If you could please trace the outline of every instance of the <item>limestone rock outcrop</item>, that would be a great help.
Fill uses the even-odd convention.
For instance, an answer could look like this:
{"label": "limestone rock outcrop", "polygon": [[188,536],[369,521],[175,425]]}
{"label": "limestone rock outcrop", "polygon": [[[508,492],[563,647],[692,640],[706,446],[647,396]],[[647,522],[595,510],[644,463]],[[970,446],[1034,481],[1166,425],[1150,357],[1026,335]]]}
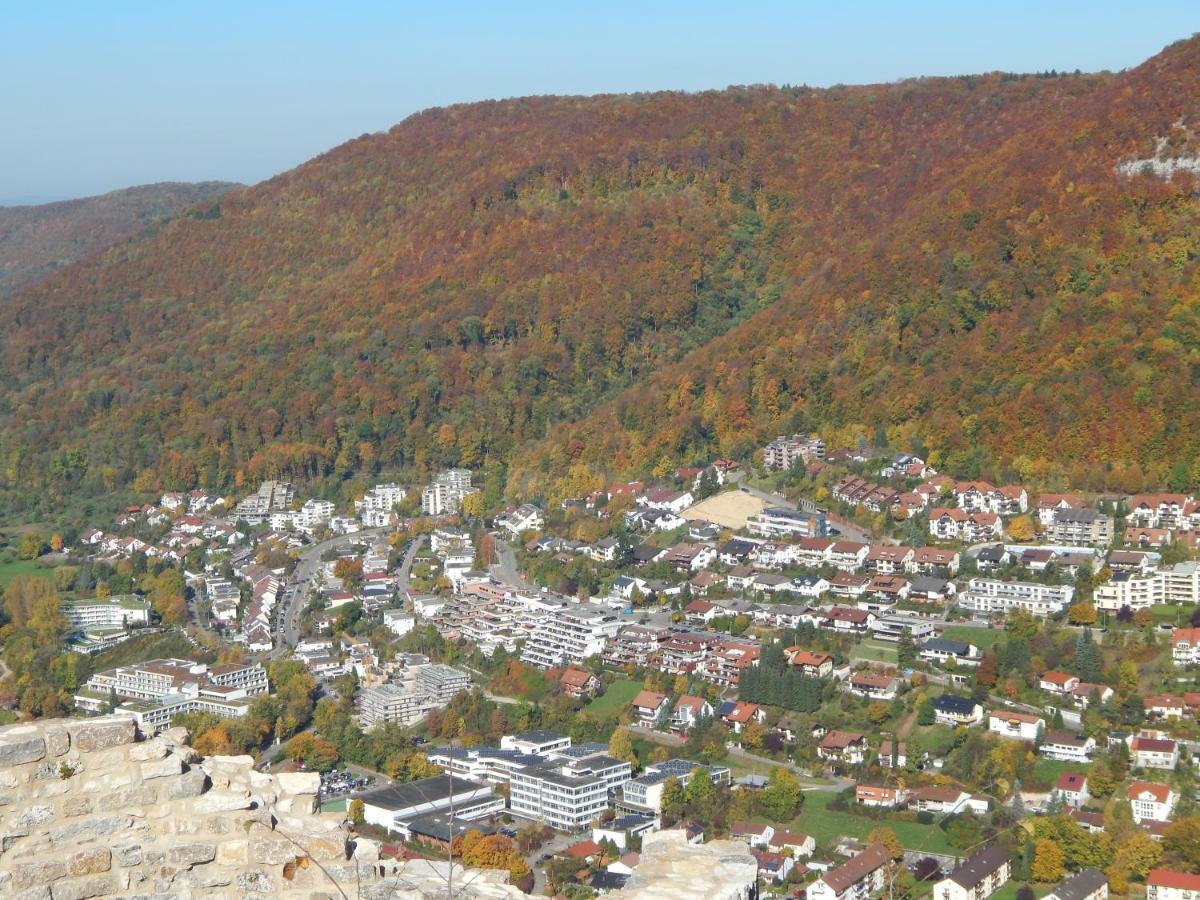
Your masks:
{"label": "limestone rock outcrop", "polygon": [[[177,728],[144,740],[129,717],[111,716],[91,719],[48,720],[0,728],[0,896],[14,900],[80,900],[113,896],[168,900],[199,898],[283,897],[328,900],[335,898],[406,898],[446,896],[446,864],[380,859],[378,843],[354,836],[340,814],[317,812],[317,774],[273,775],[254,771],[251,756],[200,756],[187,745],[187,732]],[[525,895],[505,882],[506,872],[463,870],[455,866],[455,897],[517,898]]]}

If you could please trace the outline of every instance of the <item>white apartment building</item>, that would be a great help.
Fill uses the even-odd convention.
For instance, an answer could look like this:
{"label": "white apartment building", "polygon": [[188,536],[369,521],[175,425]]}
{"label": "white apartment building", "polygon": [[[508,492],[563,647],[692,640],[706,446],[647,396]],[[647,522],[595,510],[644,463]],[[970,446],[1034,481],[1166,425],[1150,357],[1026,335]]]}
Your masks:
{"label": "white apartment building", "polygon": [[1149,872],[1146,878],[1146,900],[1196,900],[1200,895],[1200,874],[1195,874],[1165,869],[1154,869]]}
{"label": "white apartment building", "polygon": [[523,662],[545,669],[570,663],[580,664],[590,657],[601,654],[610,638],[614,637],[621,625],[620,619],[609,611],[578,606],[569,606],[543,617],[537,628],[530,631],[521,657]]}
{"label": "white apartment building", "polygon": [[982,614],[1005,613],[1013,609],[1022,609],[1036,617],[1044,617],[1061,612],[1070,604],[1074,595],[1074,587],[1069,585],[1048,585],[1035,582],[1005,581],[994,579],[972,578],[969,582],[967,591],[958,597],[958,605],[967,610]]}
{"label": "white apartment building", "polygon": [[1200,562],[1186,561],[1170,567],[1160,568],[1146,577],[1127,572],[1115,572],[1109,581],[1095,587],[1095,601],[1098,609],[1113,612],[1124,606],[1136,610],[1163,603],[1178,604],[1194,604],[1200,601]]}
{"label": "white apartment building", "polygon": [[892,858],[883,844],[874,844],[842,865],[823,874],[807,888],[810,900],[866,900],[884,888],[886,869]]}
{"label": "white apartment building", "polygon": [[746,529],[752,535],[769,538],[782,537],[820,537],[826,533],[826,524],[824,515],[820,513],[809,513],[785,507],[768,507],[758,514],[750,516],[746,522]]}
{"label": "white apartment building", "polygon": [[407,498],[407,488],[394,483],[383,483],[376,485],[367,492],[361,500],[356,501],[355,506],[360,511],[372,510],[390,513],[396,504]]}
{"label": "white apartment building", "polygon": [[466,671],[442,664],[429,664],[419,667],[416,672],[415,688],[418,692],[428,694],[440,706],[445,706],[460,691],[470,690],[471,681],[469,675]]}
{"label": "white apartment building", "polygon": [[432,516],[448,515],[460,511],[463,497],[472,491],[471,472],[465,469],[450,469],[437,474],[423,490],[421,500],[423,513]]}
{"label": "white apartment building", "polygon": [[385,724],[408,726],[418,722],[439,705],[430,695],[416,692],[395,684],[386,684],[362,689],[358,697],[359,714],[359,725],[366,731]]}
{"label": "white apartment building", "polygon": [[137,625],[145,625],[149,623],[149,602],[132,595],[122,595],[102,599],[67,601],[62,601],[61,608],[72,630],[85,630],[103,628],[118,628]]}
{"label": "white apartment building", "polygon": [[1136,781],[1127,789],[1127,798],[1131,805],[1133,818],[1136,824],[1147,821],[1168,822],[1178,800],[1178,794],[1166,784]]}
{"label": "white apartment building", "polygon": [[770,442],[763,449],[763,463],[766,468],[787,470],[799,461],[806,463],[825,458],[826,448],[825,442],[815,435],[780,436]]}
{"label": "white apartment building", "polygon": [[990,731],[1003,737],[1031,742],[1035,741],[1045,728],[1045,720],[1034,715],[1010,711],[997,710],[989,714],[988,727]]}
{"label": "white apartment building", "polygon": [[631,772],[630,764],[602,754],[581,759],[554,760],[512,771],[510,778],[510,812],[515,816],[540,822],[562,831],[577,831],[595,822],[609,806],[610,791],[629,780]]}

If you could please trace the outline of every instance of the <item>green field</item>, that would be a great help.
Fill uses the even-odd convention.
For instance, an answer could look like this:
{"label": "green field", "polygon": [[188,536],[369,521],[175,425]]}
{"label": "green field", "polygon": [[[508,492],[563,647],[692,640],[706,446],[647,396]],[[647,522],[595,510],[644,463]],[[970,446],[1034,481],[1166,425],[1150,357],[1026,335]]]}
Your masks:
{"label": "green field", "polygon": [[868,640],[855,647],[851,652],[852,658],[895,664],[897,660],[897,649],[895,645],[887,644]]}
{"label": "green field", "polygon": [[35,560],[8,559],[4,556],[0,556],[0,588],[4,587],[15,577],[21,575],[32,575],[48,579],[53,579],[53,567],[41,565]]}
{"label": "green field", "polygon": [[1001,629],[993,629],[984,627],[963,625],[950,625],[945,628],[942,635],[946,639],[962,641],[975,644],[983,650],[989,650],[1004,637],[1005,631]]}
{"label": "green field", "polygon": [[887,827],[892,829],[905,849],[953,855],[957,852],[947,844],[945,833],[936,826],[886,818],[874,820],[846,812],[832,811],[827,808],[836,795],[828,792],[809,791],[804,793],[805,801],[802,812],[789,827],[811,836],[820,843],[829,844],[844,836],[865,839],[871,830],[877,827]]}
{"label": "green field", "polygon": [[1190,604],[1178,605],[1161,604],[1151,607],[1156,623],[1170,623],[1186,625],[1197,608],[1195,605]]}
{"label": "green field", "polygon": [[[1018,891],[1023,885],[1023,883],[1015,880],[1010,880],[990,896],[989,900],[1014,900]],[[1030,885],[1034,892],[1036,897],[1040,898],[1053,891],[1053,885],[1048,885],[1044,886]]]}
{"label": "green field", "polygon": [[1062,761],[1039,758],[1033,766],[1033,774],[1038,783],[1047,784],[1051,787],[1056,783],[1060,775],[1065,772],[1073,772],[1086,773],[1091,764],[1081,764],[1076,762]]}
{"label": "green field", "polygon": [[616,715],[626,708],[632,700],[642,688],[642,682],[626,679],[619,679],[608,686],[605,694],[593,700],[584,707],[583,711],[598,717],[606,717]]}

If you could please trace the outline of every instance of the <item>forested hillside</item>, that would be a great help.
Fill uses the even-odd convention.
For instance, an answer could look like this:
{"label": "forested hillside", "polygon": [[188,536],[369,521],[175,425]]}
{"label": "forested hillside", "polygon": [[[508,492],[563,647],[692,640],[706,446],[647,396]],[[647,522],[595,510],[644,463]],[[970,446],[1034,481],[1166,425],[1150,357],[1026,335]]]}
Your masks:
{"label": "forested hillside", "polygon": [[0,207],[0,296],[10,293],[119,240],[138,234],[154,222],[173,215],[192,203],[210,200],[239,185],[222,182],[163,183],[140,186],[82,199],[28,206]]}
{"label": "forested hillside", "polygon": [[115,488],[221,487],[270,474],[344,476],[363,469],[507,461],[512,493],[556,498],[603,479],[721,454],[738,456],[781,431],[816,425],[834,442],[879,436],[930,452],[936,464],[963,475],[1017,473],[1026,483],[1137,489],[1160,482],[1180,460],[1200,473],[1199,201],[1192,174],[1161,175],[1117,164],[1145,158],[1191,158],[1200,110],[1200,39],[1189,39],[1129,73],[1062,77],[991,75],[827,90],[750,88],[707,93],[528,99],[428,110],[379,135],[361,137],[289,172],[111,248],[7,299],[0,320],[0,505],[25,510]]}

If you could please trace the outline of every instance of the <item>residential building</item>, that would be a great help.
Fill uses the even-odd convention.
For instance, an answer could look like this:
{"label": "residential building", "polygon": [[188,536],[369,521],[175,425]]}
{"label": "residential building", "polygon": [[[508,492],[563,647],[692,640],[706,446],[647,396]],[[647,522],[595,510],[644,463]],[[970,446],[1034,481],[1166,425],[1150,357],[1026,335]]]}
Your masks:
{"label": "residential building", "polygon": [[590,657],[602,655],[608,642],[622,626],[618,617],[606,609],[588,608],[579,605],[565,607],[540,619],[537,626],[528,634],[521,658],[523,662],[545,669],[568,664],[581,664]]}
{"label": "residential building", "polygon": [[71,630],[87,630],[105,628],[122,628],[149,624],[149,602],[133,595],[122,595],[88,600],[65,600],[61,602],[61,608]]}
{"label": "residential building", "polygon": [[1194,665],[1200,663],[1200,628],[1176,628],[1171,637],[1172,659],[1175,666],[1181,666]]}
{"label": "residential building", "polygon": [[1200,895],[1200,875],[1165,869],[1153,869],[1146,876],[1146,900],[1196,900]]}
{"label": "residential building", "polygon": [[734,840],[742,840],[752,847],[767,848],[774,834],[774,828],[771,824],[736,821],[730,827],[730,838]]}
{"label": "residential building", "polygon": [[663,716],[665,710],[669,710],[670,704],[670,696],[646,690],[642,690],[634,698],[631,704],[636,724],[646,727],[653,728]]}
{"label": "residential building", "polygon": [[863,806],[881,808],[896,808],[902,806],[906,797],[906,792],[898,787],[857,784],[856,789],[856,802]]}
{"label": "residential building", "polygon": [[918,812],[928,812],[938,814],[951,814],[963,811],[971,800],[971,795],[959,788],[931,786],[917,788],[911,795],[910,806]]}
{"label": "residential building", "polygon": [[758,514],[748,517],[745,528],[749,534],[766,538],[787,537],[822,537],[828,532],[824,512],[808,513],[786,507],[768,507]]}
{"label": "residential building", "polygon": [[1055,786],[1051,793],[1052,797],[1062,801],[1064,805],[1075,808],[1083,807],[1090,798],[1086,775],[1072,772],[1065,772],[1060,774]]}
{"label": "residential building", "polygon": [[1003,737],[1032,742],[1036,740],[1046,727],[1044,719],[1035,715],[1005,710],[997,710],[990,713],[988,719],[988,726],[990,731]]}
{"label": "residential building", "polygon": [[1195,498],[1189,495],[1170,493],[1137,495],[1131,498],[1126,516],[1128,523],[1137,526],[1171,529],[1181,526],[1184,509]]}
{"label": "residential building", "polygon": [[464,670],[441,664],[426,664],[417,669],[415,680],[415,688],[418,692],[430,695],[439,706],[445,706],[459,692],[469,690],[471,683],[469,674]]}
{"label": "residential building", "polygon": [[851,692],[872,700],[891,700],[896,697],[899,684],[899,678],[893,675],[865,671],[853,673],[848,681],[847,689]]}
{"label": "residential building", "polygon": [[710,703],[703,698],[691,695],[683,695],[676,703],[672,717],[672,724],[684,730],[689,730],[704,719],[712,719],[713,709]]}
{"label": "residential building", "polygon": [[788,470],[798,463],[809,464],[816,460],[824,459],[826,454],[825,443],[815,435],[793,435],[789,437],[781,436],[768,443],[763,449],[763,465],[770,469]]}
{"label": "residential building", "polygon": [[884,888],[886,869],[891,860],[889,851],[881,844],[874,844],[842,865],[822,875],[807,888],[809,900],[865,900]]}
{"label": "residential building", "polygon": [[968,698],[944,694],[932,700],[935,713],[935,721],[941,724],[947,724],[953,726],[973,726],[983,721],[983,706]]}
{"label": "residential building", "polygon": [[806,650],[793,646],[785,649],[789,664],[799,669],[802,673],[811,677],[830,677],[833,672],[833,658],[830,654]]}
{"label": "residential building", "polygon": [[1174,770],[1179,761],[1180,755],[1179,745],[1176,741],[1168,739],[1137,736],[1131,740],[1130,745],[1131,763],[1136,768],[1150,768],[1170,770]]}
{"label": "residential building", "polygon": [[1058,695],[1067,695],[1081,682],[1079,678],[1071,674],[1050,670],[1040,676],[1039,683],[1041,690]]}
{"label": "residential building", "polygon": [[943,665],[950,660],[954,660],[957,665],[976,666],[982,661],[982,653],[979,647],[971,643],[943,638],[930,638],[919,645],[919,657],[924,661]]}
{"label": "residential building", "polygon": [[1063,611],[1072,601],[1075,587],[1068,585],[1049,585],[1036,582],[1004,581],[995,579],[973,578],[968,582],[968,590],[959,597],[958,604],[964,609],[983,614],[1006,613],[1013,609],[1022,609],[1034,616],[1042,618]]}
{"label": "residential building", "polygon": [[1134,781],[1127,790],[1126,797],[1130,801],[1134,822],[1140,825],[1143,821],[1168,822],[1178,800],[1178,794],[1169,786],[1165,784],[1141,781]]}
{"label": "residential building", "polygon": [[933,900],[986,900],[1009,880],[1011,869],[1008,852],[998,844],[974,852],[946,878],[936,883],[933,890]]}
{"label": "residential building", "polygon": [[1057,731],[1047,731],[1044,736],[1042,744],[1039,749],[1039,753],[1047,758],[1087,764],[1096,748],[1095,738]]}
{"label": "residential building", "polygon": [[817,749],[818,758],[825,761],[857,765],[865,761],[868,747],[865,735],[853,732],[837,731],[830,731],[821,741]]}
{"label": "residential building", "polygon": [[381,725],[390,724],[409,726],[421,721],[433,709],[440,705],[428,694],[420,693],[396,684],[384,684],[361,689],[357,697],[359,725],[365,731],[369,731]]}
{"label": "residential building", "polygon": [[1113,518],[1095,509],[1084,509],[1059,509],[1054,512],[1052,522],[1047,531],[1047,538],[1057,544],[1089,546],[1108,546],[1113,540]]}

